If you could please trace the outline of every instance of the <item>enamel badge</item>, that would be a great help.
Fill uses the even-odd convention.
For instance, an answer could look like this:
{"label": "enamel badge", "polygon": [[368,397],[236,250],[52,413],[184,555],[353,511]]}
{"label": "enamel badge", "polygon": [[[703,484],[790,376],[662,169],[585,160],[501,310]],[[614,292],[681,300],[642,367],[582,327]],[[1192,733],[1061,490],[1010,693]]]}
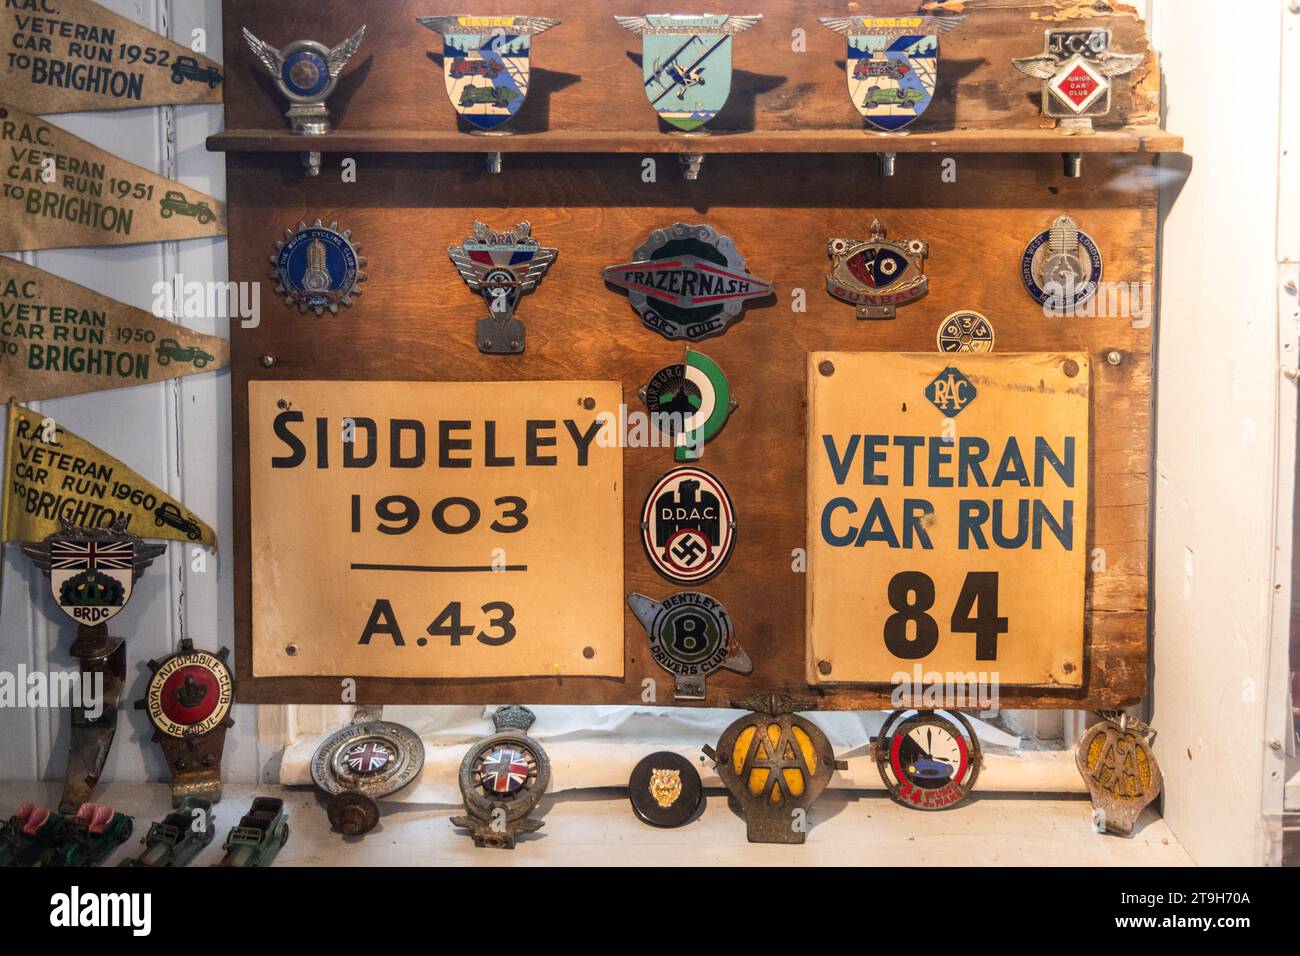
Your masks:
{"label": "enamel badge", "polygon": [[526,734],[536,717],[527,707],[513,705],[497,709],[492,717],[496,733],[475,743],[464,757],[460,766],[459,781],[467,815],[450,818],[452,825],[469,830],[476,846],[513,849],[518,835],[535,832],[544,825],[542,821],[530,819],[529,815],[544,795],[550,782],[550,762],[540,743]]}
{"label": "enamel badge", "polygon": [[365,272],[366,260],[358,254],[361,245],[352,243],[350,230],[339,231],[337,221],[325,226],[318,218],[311,227],[300,221],[297,230],[286,228],[284,239],[276,242],[276,253],[269,258],[273,267],[271,275],[277,282],[276,293],[283,296],[286,304],[297,305],[301,312],[312,310],[319,316],[326,310],[336,314],[340,305],[352,305],[352,295],[360,295],[358,284],[366,279]]}
{"label": "enamel badge", "polygon": [[532,37],[558,25],[559,20],[530,16],[417,16],[418,22],[443,36],[443,67],[446,88],[454,108],[470,125],[481,131],[494,130],[513,117],[523,104],[528,92],[531,43]]}
{"label": "enamel badge", "polygon": [[665,123],[685,131],[693,130],[712,120],[722,109],[729,94],[732,75],[732,37],[758,23],[762,15],[736,16],[705,14],[665,14],[614,18],[620,25],[643,37],[642,61],[644,88],[651,105]]}
{"label": "enamel badge", "polygon": [[1129,835],[1141,811],[1158,796],[1162,788],[1162,775],[1150,746],[1156,734],[1145,723],[1120,711],[1098,712],[1104,718],[1085,732],[1075,748],[1076,764],[1087,786],[1094,804],[1094,829]]}
{"label": "enamel badge", "polygon": [[479,351],[492,354],[519,354],[525,350],[525,332],[523,322],[515,317],[515,310],[522,295],[533,290],[546,274],[557,256],[557,249],[542,247],[531,234],[531,226],[527,221],[519,223],[513,230],[497,234],[477,219],[474,224],[474,234],[460,245],[448,247],[448,254],[471,291],[480,293],[489,308],[489,317],[477,321],[476,334]]}
{"label": "enamel badge", "polygon": [[904,806],[920,810],[939,810],[948,808],[964,800],[974,786],[982,763],[982,753],[978,738],[966,717],[959,712],[896,710],[886,718],[879,737],[872,740],[872,749],[883,783],[893,799]]}
{"label": "enamel badge", "polygon": [[720,431],[737,403],[732,399],[728,382],[720,367],[702,353],[687,348],[685,363],[665,366],[638,393],[650,412],[651,420],[674,445],[676,461],[685,462],[701,458],[704,444]]}
{"label": "enamel badge", "polygon": [[1080,230],[1072,218],[1063,215],[1056,218],[1050,228],[1038,234],[1028,243],[1022,256],[1021,277],[1030,295],[1052,313],[1067,313],[1091,299],[1098,289],[1103,273],[1103,261],[1097,245],[1092,238]]}
{"label": "enamel badge", "polygon": [[670,339],[697,340],[724,332],[729,324],[739,317],[746,301],[767,297],[773,292],[771,283],[746,273],[745,261],[729,237],[717,234],[711,227],[678,222],[665,229],[655,230],[641,247],[634,252],[632,261],[603,269],[602,277],[608,285],[628,292],[629,301],[647,326]]}
{"label": "enamel badge", "polygon": [[965,16],[859,17],[820,18],[819,23],[847,37],[846,71],[850,98],[869,125],[886,132],[897,132],[917,119],[931,104],[936,87],[939,52],[939,36],[961,24]]}
{"label": "enamel badge", "polygon": [[1093,131],[1093,118],[1107,115],[1111,108],[1111,79],[1133,72],[1144,60],[1146,55],[1114,53],[1110,50],[1111,32],[1106,29],[1045,29],[1045,52],[1031,57],[1013,58],[1012,63],[1022,73],[1042,81],[1042,115],[1056,119],[1058,129],[1073,133],[1089,133]]}
{"label": "enamel badge", "polygon": [[983,314],[974,311],[962,310],[951,314],[943,320],[939,328],[936,339],[939,352],[956,353],[964,352],[987,353],[993,351],[995,336],[992,324]]}
{"label": "enamel badge", "polygon": [[924,261],[928,254],[928,242],[920,239],[887,240],[885,227],[878,218],[872,222],[870,239],[865,241],[848,238],[832,238],[827,245],[832,265],[827,281],[827,289],[834,297],[857,306],[857,319],[895,319],[897,307],[915,301],[928,292],[928,280],[924,270]]}
{"label": "enamel badge", "polygon": [[673,751],[661,751],[647,755],[638,762],[629,777],[628,794],[635,814],[643,823],[662,828],[675,828],[690,822],[696,817],[704,801],[704,792],[699,774],[690,760]]}
{"label": "enamel badge", "polygon": [[403,725],[384,720],[374,719],[355,722],[327,736],[318,746],[312,758],[311,773],[314,784],[330,797],[327,810],[332,827],[347,835],[361,835],[374,828],[379,818],[377,800],[395,793],[417,780],[424,765],[424,746],[418,734]]}
{"label": "enamel badge", "polygon": [[366,29],[364,25],[352,35],[332,48],[313,40],[297,40],[280,50],[260,39],[245,28],[243,34],[245,42],[275,82],[282,95],[291,103],[285,115],[293,132],[306,135],[322,135],[331,132],[330,116],[325,102],[335,89],[342,71],[359,47]]}
{"label": "enamel badge", "polygon": [[641,525],[643,546],[652,565],[664,578],[682,584],[700,583],[714,576],[727,562],[734,547],[736,519],[734,507],[727,492],[718,479],[703,469],[689,466],[674,469],[665,474],[651,489],[644,504]]}
{"label": "enamel badge", "polygon": [[753,671],[750,659],[735,641],[731,618],[721,603],[701,592],[688,591],[676,593],[660,601],[638,593],[628,594],[628,605],[647,632],[650,653],[656,664],[674,676],[674,699],[703,700],[706,695],[706,679],[709,674],[723,667],[744,675]]}

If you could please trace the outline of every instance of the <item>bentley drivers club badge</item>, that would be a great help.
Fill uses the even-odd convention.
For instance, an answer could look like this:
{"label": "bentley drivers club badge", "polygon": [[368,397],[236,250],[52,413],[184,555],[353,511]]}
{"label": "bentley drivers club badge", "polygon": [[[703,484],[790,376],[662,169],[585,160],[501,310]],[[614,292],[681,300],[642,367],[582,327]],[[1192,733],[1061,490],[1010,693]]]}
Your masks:
{"label": "bentley drivers club badge", "polygon": [[966,716],[954,711],[896,710],[886,718],[879,736],[872,741],[872,752],[885,787],[894,800],[906,807],[922,810],[939,810],[948,808],[964,800],[974,786],[982,765],[982,753],[978,738]]}
{"label": "bentley drivers club badge", "polygon": [[833,262],[827,280],[827,289],[834,297],[857,306],[857,319],[892,319],[896,317],[896,308],[921,298],[928,290],[928,279],[924,271],[924,261],[928,254],[928,242],[920,239],[887,240],[885,227],[878,218],[872,221],[870,238],[866,241],[848,238],[832,238],[828,243],[828,255]]}
{"label": "bentley drivers club badge", "polygon": [[1086,730],[1075,748],[1076,764],[1088,788],[1094,806],[1094,826],[1097,831],[1129,835],[1139,815],[1162,791],[1162,775],[1150,746],[1156,733],[1145,723],[1120,711],[1099,711],[1102,720]]}
{"label": "bentley drivers club badge", "polygon": [[424,764],[424,745],[418,734],[403,725],[379,719],[367,719],[376,711],[358,707],[357,719],[351,724],[327,736],[318,746],[312,758],[311,773],[314,784],[329,797],[327,812],[332,828],[346,835],[355,836],[369,832],[377,824],[379,817],[378,799],[394,794],[418,779]]}
{"label": "bentley drivers club badge", "polygon": [[454,108],[476,131],[494,131],[516,114],[528,93],[531,41],[533,36],[558,25],[559,20],[529,16],[462,16],[416,17],[418,22],[443,36],[443,68],[446,88]]}
{"label": "bentley drivers club badge", "polygon": [[1111,109],[1111,79],[1133,72],[1144,60],[1146,55],[1114,53],[1110,50],[1111,32],[1106,29],[1045,29],[1045,51],[1035,56],[1011,59],[1013,64],[1022,73],[1042,81],[1042,115],[1057,119],[1057,128],[1068,133],[1089,133],[1093,131],[1093,118],[1108,115]]}
{"label": "bentley drivers club badge", "polygon": [[668,338],[696,340],[724,332],[729,324],[739,317],[746,301],[767,297],[774,291],[771,283],[746,273],[745,261],[729,237],[717,234],[711,227],[678,222],[665,229],[655,230],[644,244],[634,252],[632,261],[603,269],[602,277],[609,286],[626,291],[631,304],[647,326]]}
{"label": "bentley drivers club badge", "polygon": [[310,226],[301,221],[296,229],[286,228],[284,239],[275,242],[276,253],[270,257],[272,268],[271,277],[277,282],[276,293],[283,296],[286,305],[297,305],[301,313],[312,309],[319,316],[326,310],[336,314],[340,305],[352,305],[352,296],[362,294],[357,286],[368,278],[362,270],[367,266],[366,259],[359,255],[360,245],[352,243],[350,230],[339,230],[337,221],[326,226],[318,219]]}
{"label": "bentley drivers club badge", "polygon": [[459,783],[468,816],[451,817],[451,825],[469,830],[476,846],[513,849],[519,834],[535,832],[545,824],[541,821],[531,819],[529,815],[545,793],[550,781],[550,762],[540,744],[525,733],[535,721],[534,713],[523,705],[498,708],[492,719],[497,732],[475,744],[467,753],[460,766]]}
{"label": "bentley drivers club badge", "polygon": [[1021,277],[1029,294],[1050,313],[1067,314],[1093,297],[1097,291],[1103,274],[1103,261],[1097,245],[1091,237],[1082,231],[1071,217],[1062,214],[1053,221],[1050,228],[1036,235],[1027,245],[1021,260]]}
{"label": "bentley drivers club badge", "polygon": [[717,574],[729,559],[735,544],[736,514],[730,496],[719,480],[708,472],[696,467],[686,466],[671,470],[661,477],[649,491],[643,507],[641,526],[643,546],[653,567],[668,580],[683,584],[702,583]]}
{"label": "bentley drivers club badge", "polygon": [[693,591],[675,593],[661,601],[634,592],[628,595],[628,605],[646,630],[651,656],[660,667],[674,676],[674,699],[703,700],[706,695],[706,679],[709,674],[723,667],[741,674],[752,672],[752,662],[734,639],[732,621],[722,604],[708,595]]}
{"label": "bentley drivers club badge", "polygon": [[476,323],[476,335],[479,351],[490,354],[519,354],[525,351],[525,331],[523,322],[514,316],[521,296],[535,289],[555,261],[558,250],[541,246],[531,233],[531,226],[527,221],[521,222],[512,230],[498,234],[477,219],[473,224],[474,234],[460,245],[448,247],[448,254],[471,291],[482,295],[490,314]]}
{"label": "bentley drivers club badge", "polygon": [[671,751],[662,751],[647,755],[638,762],[630,776],[628,786],[629,798],[636,816],[643,822],[655,827],[668,828],[679,827],[695,819],[704,801],[704,793],[699,773],[689,759]]}
{"label": "bentley drivers club badge", "polygon": [[335,90],[341,73],[361,43],[366,28],[363,24],[354,34],[333,47],[311,40],[297,40],[279,49],[260,39],[245,28],[243,34],[245,42],[273,79],[281,93],[289,100],[290,106],[285,115],[293,132],[305,135],[322,135],[331,132],[330,115],[326,107],[326,100]]}
{"label": "bentley drivers club badge", "polygon": [[638,394],[650,412],[652,424],[656,424],[674,446],[676,460],[680,462],[695,460],[702,456],[704,444],[720,431],[737,403],[731,396],[729,384],[720,367],[702,353],[688,348],[684,363],[666,366],[658,371]]}
{"label": "bentley drivers club badge", "polygon": [[818,22],[847,37],[847,54],[845,62],[850,98],[868,124],[883,132],[898,132],[921,116],[932,102],[937,83],[940,35],[960,25],[965,15],[952,16],[872,17],[822,17]]}
{"label": "bentley drivers club badge", "polygon": [[940,325],[936,338],[938,350],[944,353],[959,353],[963,352],[988,353],[993,351],[995,339],[994,329],[989,320],[981,313],[970,310],[961,310],[946,317]]}

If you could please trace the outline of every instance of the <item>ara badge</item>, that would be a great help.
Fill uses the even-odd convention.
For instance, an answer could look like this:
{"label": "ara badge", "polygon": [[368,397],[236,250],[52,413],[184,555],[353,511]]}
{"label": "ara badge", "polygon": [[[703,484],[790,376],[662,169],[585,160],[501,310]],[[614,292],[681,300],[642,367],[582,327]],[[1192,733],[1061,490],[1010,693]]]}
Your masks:
{"label": "ara badge", "polygon": [[937,335],[938,351],[945,353],[960,353],[965,352],[988,353],[993,351],[995,339],[994,329],[990,321],[983,314],[969,310],[962,310],[951,314],[944,319],[939,328]]}
{"label": "ara badge", "polygon": [[643,545],[653,567],[666,579],[683,584],[700,583],[714,576],[727,563],[735,544],[735,510],[728,493],[717,478],[700,468],[685,466],[668,471],[651,489],[644,504],[641,524]]}
{"label": "ara badge", "polygon": [[548,18],[525,16],[461,16],[417,17],[418,22],[443,36],[443,66],[446,89],[456,112],[478,131],[494,130],[513,117],[525,100],[529,86],[531,41],[533,36],[558,25],[560,21]]}
{"label": "ara badge", "polygon": [[360,45],[366,28],[363,24],[355,33],[332,48],[313,40],[297,40],[280,50],[260,39],[245,28],[243,34],[245,42],[273,79],[281,93],[289,100],[290,106],[285,115],[293,132],[305,135],[322,135],[331,132],[330,116],[325,102],[333,92],[343,70]]}
{"label": "ara badge", "polygon": [[638,394],[650,412],[652,424],[658,427],[675,447],[675,458],[679,463],[701,458],[704,444],[720,431],[737,403],[732,398],[727,380],[720,367],[705,355],[687,348],[685,363],[666,366],[659,370]]}
{"label": "ara badge", "polygon": [[938,17],[923,16],[903,17],[823,17],[818,22],[847,37],[846,71],[850,98],[869,125],[886,132],[897,132],[917,119],[931,105],[936,87],[939,52],[939,36],[961,24],[966,17],[961,15]]}
{"label": "ara badge", "polygon": [[870,239],[865,241],[848,238],[832,238],[827,245],[832,265],[827,281],[827,289],[834,297],[857,306],[857,319],[893,319],[896,315],[896,308],[921,298],[928,290],[928,279],[924,271],[924,261],[928,254],[928,242],[920,239],[888,240],[885,228],[878,218],[872,221]]}
{"label": "ara badge", "polygon": [[1013,58],[1012,63],[1022,73],[1042,81],[1042,114],[1057,120],[1057,128],[1071,133],[1089,133],[1093,131],[1093,118],[1108,115],[1111,108],[1111,79],[1130,73],[1144,61],[1145,54],[1123,54],[1110,51],[1111,32],[1106,29],[1045,29],[1044,52],[1031,57]]}
{"label": "ara badge", "polygon": [[665,123],[685,131],[694,130],[713,119],[722,109],[729,95],[732,73],[732,36],[757,25],[762,15],[735,16],[706,14],[664,14],[614,18],[621,26],[643,37],[642,60],[644,88],[651,105]]}
{"label": "ara badge", "polygon": [[706,594],[688,591],[674,594],[660,601],[635,592],[628,595],[628,605],[647,632],[651,656],[660,667],[675,676],[674,699],[703,700],[706,695],[706,677],[722,667],[745,675],[753,671],[750,659],[735,641],[731,618],[722,604]]}
{"label": "ara badge", "polygon": [[1156,735],[1147,724],[1120,711],[1100,711],[1103,720],[1088,728],[1075,748],[1076,764],[1088,788],[1094,807],[1094,829],[1098,832],[1112,832],[1129,836],[1141,811],[1159,795],[1162,787],[1162,775],[1150,746]]}
{"label": "ara badge", "polygon": [[558,250],[541,246],[531,234],[531,225],[526,221],[520,223],[512,230],[498,234],[476,219],[473,234],[460,245],[448,247],[448,254],[471,291],[479,293],[488,306],[489,316],[478,321],[476,328],[477,343],[481,352],[492,354],[519,354],[525,350],[525,331],[522,321],[514,317],[521,295],[536,288],[555,260]]}
{"label": "ara badge", "polygon": [[936,711],[895,710],[886,718],[879,736],[872,741],[872,752],[885,787],[896,802],[913,809],[926,810],[946,809],[964,800],[974,786],[982,763],[982,754],[978,738],[966,717],[958,712]]}
{"label": "ara badge", "polygon": [[451,817],[451,825],[469,830],[476,846],[513,849],[519,834],[536,832],[544,823],[528,816],[545,793],[550,781],[549,759],[539,743],[525,733],[535,720],[534,712],[523,706],[506,706],[492,714],[496,733],[479,741],[467,752],[460,766],[459,783],[468,816]]}
{"label": "ara badge", "polygon": [[339,231],[337,221],[325,226],[318,218],[311,227],[301,221],[296,229],[286,228],[284,239],[276,242],[274,255],[270,257],[272,268],[271,277],[277,281],[276,293],[283,296],[287,305],[297,305],[301,313],[312,309],[319,316],[326,310],[336,314],[340,305],[352,305],[352,295],[360,295],[358,285],[367,278],[363,270],[368,263],[359,254],[360,245],[352,243],[350,230]]}
{"label": "ara badge", "polygon": [[1052,314],[1067,314],[1093,297],[1097,290],[1103,274],[1103,262],[1097,245],[1092,238],[1080,230],[1072,218],[1063,215],[1056,218],[1050,228],[1038,234],[1027,245],[1022,257],[1021,277],[1029,294]]}
{"label": "ara badge", "polygon": [[729,237],[720,235],[707,225],[694,225],[678,222],[665,229],[655,230],[644,244],[634,252],[632,261],[603,269],[603,279],[608,285],[628,292],[629,301],[646,325],[670,339],[687,339],[693,341],[724,332],[729,324],[739,316],[746,301],[771,295],[772,284],[745,272],[745,261]]}

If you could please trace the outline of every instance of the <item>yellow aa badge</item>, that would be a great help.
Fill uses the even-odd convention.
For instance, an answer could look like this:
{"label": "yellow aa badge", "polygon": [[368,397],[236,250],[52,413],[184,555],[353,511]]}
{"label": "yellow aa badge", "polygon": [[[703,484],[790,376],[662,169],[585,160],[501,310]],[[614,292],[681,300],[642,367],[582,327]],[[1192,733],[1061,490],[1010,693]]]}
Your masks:
{"label": "yellow aa badge", "polygon": [[120,518],[126,518],[126,530],[145,538],[188,540],[216,549],[216,533],[176,501],[115,458],[51,420],[12,402],[9,407],[3,495],[3,517],[0,540],[40,541],[61,528],[60,520],[85,528],[107,528]]}

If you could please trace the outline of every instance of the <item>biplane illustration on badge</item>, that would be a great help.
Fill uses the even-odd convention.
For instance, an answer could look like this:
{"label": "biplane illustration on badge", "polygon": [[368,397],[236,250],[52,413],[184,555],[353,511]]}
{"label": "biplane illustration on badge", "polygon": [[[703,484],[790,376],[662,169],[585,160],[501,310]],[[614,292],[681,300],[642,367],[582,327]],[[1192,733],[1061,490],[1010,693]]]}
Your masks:
{"label": "biplane illustration on badge", "polygon": [[353,34],[332,48],[313,40],[297,40],[280,49],[262,40],[245,28],[242,33],[246,44],[275,82],[281,93],[291,104],[285,115],[293,132],[302,135],[322,135],[331,132],[330,114],[325,104],[327,99],[333,92],[344,68],[360,46],[367,26],[363,25]]}
{"label": "biplane illustration on badge", "polygon": [[823,25],[847,37],[846,73],[850,97],[855,107],[870,125],[887,132],[896,132],[916,120],[932,103],[937,83],[940,35],[960,25],[966,17],[960,15],[940,17],[819,17]]}
{"label": "biplane illustration on badge", "polygon": [[352,295],[360,295],[358,284],[368,278],[363,271],[368,262],[358,254],[361,245],[352,243],[350,230],[339,230],[337,221],[326,226],[318,218],[310,227],[304,222],[300,222],[297,229],[285,228],[285,239],[275,242],[276,253],[269,258],[273,267],[271,275],[277,282],[276,293],[284,297],[285,304],[298,306],[301,313],[310,309],[320,316],[326,309],[336,314],[340,305],[352,305]]}
{"label": "biplane illustration on badge", "polygon": [[416,21],[443,36],[443,67],[446,88],[454,108],[469,124],[481,131],[494,130],[513,117],[523,104],[529,89],[531,38],[557,25],[560,21],[548,18],[525,16],[460,16],[416,17]]}
{"label": "biplane illustration on badge", "polygon": [[685,363],[665,366],[653,376],[647,385],[639,390],[639,395],[651,414],[651,418],[674,443],[676,461],[683,462],[697,459],[703,454],[703,445],[722,429],[730,413],[738,404],[731,396],[729,384],[720,367],[704,354],[687,348]]}
{"label": "biplane illustration on badge", "polygon": [[831,238],[828,243],[828,255],[832,261],[832,267],[827,279],[827,290],[835,297],[857,306],[857,319],[895,319],[897,306],[907,304],[925,295],[928,290],[928,279],[924,271],[924,260],[928,255],[928,242],[920,239],[888,240],[885,228],[878,218],[872,221],[870,238],[866,241],[849,238]]}
{"label": "biplane illustration on badge", "polygon": [[653,108],[664,121],[684,131],[694,130],[714,118],[724,106],[730,91],[732,71],[732,36],[758,24],[761,15],[732,16],[709,14],[661,14],[641,16],[615,16],[619,25],[643,37],[642,63],[645,92]]}
{"label": "biplane illustration on badge", "polygon": [[522,321],[514,317],[521,295],[534,290],[547,273],[559,251],[555,248],[543,247],[531,234],[531,225],[528,221],[520,222],[513,230],[497,233],[477,219],[474,223],[474,234],[458,246],[448,246],[448,254],[471,291],[480,293],[489,309],[489,317],[477,321],[476,338],[480,351],[491,354],[519,354],[525,350],[525,329]]}
{"label": "biplane illustration on badge", "polygon": [[1145,54],[1123,54],[1110,51],[1111,31],[1104,29],[1049,29],[1044,32],[1044,52],[1034,56],[1012,59],[1012,63],[1020,72],[1042,81],[1042,114],[1057,120],[1057,128],[1070,133],[1089,133],[1093,131],[1093,118],[1109,114],[1111,107],[1111,79],[1132,72],[1145,60]]}

